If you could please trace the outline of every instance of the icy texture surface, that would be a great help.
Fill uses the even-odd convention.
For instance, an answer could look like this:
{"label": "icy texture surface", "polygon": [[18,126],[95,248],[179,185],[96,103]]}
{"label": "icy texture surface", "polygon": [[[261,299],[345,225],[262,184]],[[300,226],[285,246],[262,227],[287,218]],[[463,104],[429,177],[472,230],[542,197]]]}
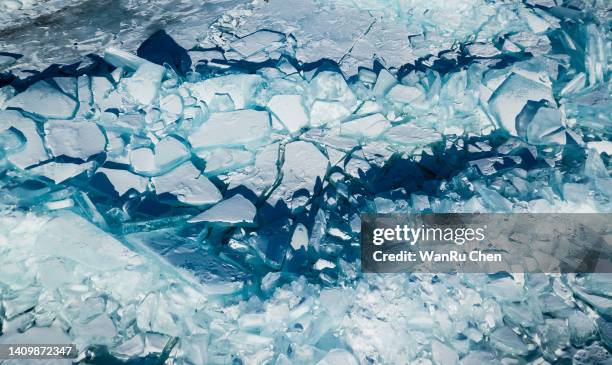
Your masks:
{"label": "icy texture surface", "polygon": [[[51,338],[77,344],[81,358],[94,363],[141,359],[178,364],[438,364],[609,363],[612,343],[612,281],[609,275],[515,275],[516,268],[492,275],[362,275],[359,270],[359,214],[375,212],[612,212],[610,62],[612,56],[607,3],[536,1],[517,2],[380,0],[211,2],[143,5],[120,1],[121,18],[113,7],[84,2],[35,2],[0,0],[4,22],[0,31],[0,160],[0,344]],[[41,18],[49,20],[49,32],[27,25]],[[537,253],[526,252],[525,263],[537,266]],[[166,29],[147,38],[149,29]],[[30,67],[42,71],[28,78]],[[67,11],[54,12],[63,3]]]}

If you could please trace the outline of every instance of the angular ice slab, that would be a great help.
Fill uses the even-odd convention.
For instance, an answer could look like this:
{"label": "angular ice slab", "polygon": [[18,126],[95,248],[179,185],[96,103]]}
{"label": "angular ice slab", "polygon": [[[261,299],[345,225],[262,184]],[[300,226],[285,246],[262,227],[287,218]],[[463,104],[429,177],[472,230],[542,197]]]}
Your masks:
{"label": "angular ice slab", "polygon": [[128,265],[136,265],[142,262],[137,255],[122,244],[83,218],[71,212],[63,211],[43,225],[39,239],[35,242],[33,253],[42,257],[54,257],[59,254],[66,260],[72,261],[91,269],[102,271],[124,268]]}
{"label": "angular ice slab", "polygon": [[85,160],[89,157],[104,151],[106,144],[106,140],[105,136],[97,124],[89,122],[65,121],[49,121],[44,124],[45,136],[45,141],[54,156],[66,156]]}
{"label": "angular ice slab", "polygon": [[269,131],[270,124],[269,115],[267,112],[248,109],[229,112],[213,113],[208,120],[193,133],[189,137],[189,141],[194,148],[198,148],[211,147],[223,145],[237,145],[244,144],[258,140],[265,137]]}
{"label": "angular ice slab", "polygon": [[36,164],[49,158],[41,137],[38,133],[36,123],[32,120],[23,116],[19,112],[7,110],[9,111],[0,110],[0,132],[3,133],[8,131],[13,128],[24,137],[23,146],[14,151],[9,152],[8,160],[17,167],[23,169]]}
{"label": "angular ice slab", "polygon": [[241,195],[237,194],[230,198],[219,203],[202,213],[188,220],[188,222],[193,223],[204,222],[228,226],[232,226],[253,225],[256,212],[255,206]]}
{"label": "angular ice slab", "polygon": [[141,193],[145,191],[149,180],[145,177],[137,175],[125,170],[118,169],[101,168],[97,170],[97,174],[103,174],[108,179],[116,193],[121,196],[131,189]]}
{"label": "angular ice slab", "polygon": [[24,92],[19,94],[10,100],[6,105],[7,108],[17,108],[29,113],[31,113],[42,118],[55,119],[68,119],[72,117],[75,111],[77,105],[76,101],[52,86],[48,82],[40,81],[33,85]]}
{"label": "angular ice slab", "polygon": [[307,125],[309,121],[308,115],[306,113],[302,104],[302,97],[299,95],[276,95],[271,98],[268,104],[268,107],[272,113],[276,116],[289,132],[294,133]]}
{"label": "angular ice slab", "polygon": [[173,195],[181,202],[194,205],[204,205],[216,203],[222,199],[221,194],[215,185],[208,179],[202,175],[200,170],[195,167],[191,162],[186,162],[164,175],[151,178],[157,195],[168,193]]}
{"label": "angular ice slab", "polygon": [[145,62],[139,66],[135,73],[126,82],[126,88],[129,94],[140,104],[147,105],[153,102],[158,97],[158,89],[161,83],[165,70],[163,67],[149,62]]}
{"label": "angular ice slab", "polygon": [[529,101],[538,102],[543,101],[547,101],[555,105],[555,103],[550,86],[539,81],[535,81],[519,74],[511,73],[494,92],[489,101],[489,106],[499,122],[501,127],[505,128],[510,134],[517,135],[517,117],[526,106]]}
{"label": "angular ice slab", "polygon": [[78,175],[93,168],[95,162],[90,162],[81,164],[49,162],[45,164],[31,168],[29,171],[38,175],[44,176],[52,180],[57,184],[61,183],[68,179]]}
{"label": "angular ice slab", "polygon": [[317,189],[320,189],[329,164],[329,162],[325,155],[312,143],[302,141],[290,142],[285,146],[284,157],[284,161],[281,173],[282,177],[279,185],[268,199],[269,203],[274,206],[280,202],[284,202],[286,206],[292,209],[297,209],[303,206],[314,194]]}
{"label": "angular ice slab", "polygon": [[237,74],[212,78],[190,86],[193,95],[209,104],[217,94],[227,94],[231,99],[236,109],[243,109],[249,106],[252,102],[253,97],[264,81],[259,75]]}

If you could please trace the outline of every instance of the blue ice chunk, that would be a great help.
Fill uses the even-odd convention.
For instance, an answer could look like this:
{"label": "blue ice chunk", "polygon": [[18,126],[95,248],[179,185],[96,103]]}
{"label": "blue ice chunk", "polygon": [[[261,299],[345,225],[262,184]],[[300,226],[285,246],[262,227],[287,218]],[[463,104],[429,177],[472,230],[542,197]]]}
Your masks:
{"label": "blue ice chunk", "polygon": [[149,105],[157,99],[162,80],[165,73],[165,68],[147,61],[139,66],[137,70],[128,78],[122,80],[126,88],[127,92],[131,95],[134,100],[143,105]]}
{"label": "blue ice chunk", "polygon": [[222,201],[205,211],[190,219],[188,222],[191,223],[205,222],[223,226],[250,226],[254,224],[256,212],[255,206],[248,200],[241,195],[237,194],[228,199]]}
{"label": "blue ice chunk", "polygon": [[523,356],[529,353],[529,348],[513,330],[509,326],[505,326],[497,329],[491,334],[490,339],[491,344],[496,348],[505,353],[515,356]]}
{"label": "blue ice chunk", "polygon": [[52,79],[60,89],[64,93],[75,98],[77,97],[77,92],[78,88],[77,83],[77,78],[71,77],[56,77]]}
{"label": "blue ice chunk", "polygon": [[210,112],[225,112],[235,110],[236,108],[232,99],[230,95],[226,93],[216,93],[212,98],[208,105]]}
{"label": "blue ice chunk", "polygon": [[595,149],[590,149],[587,154],[587,158],[585,162],[584,171],[584,175],[594,179],[601,178],[609,178],[610,174],[607,169],[599,154]]}
{"label": "blue ice chunk", "polygon": [[114,66],[120,68],[125,68],[130,69],[133,71],[137,70],[142,64],[149,62],[144,59],[130,53],[113,47],[110,47],[105,50],[104,55],[105,61]]}
{"label": "blue ice chunk", "polygon": [[197,152],[198,157],[202,158],[206,162],[205,171],[206,174],[216,174],[225,173],[230,171],[234,171],[238,168],[246,165],[250,165],[253,161],[253,153],[244,149],[236,148],[217,148],[206,150],[202,150]]}
{"label": "blue ice chunk", "polygon": [[201,148],[225,145],[239,145],[244,144],[262,139],[269,133],[270,125],[270,120],[268,112],[248,109],[229,112],[213,113],[208,120],[204,123],[195,131],[188,138],[193,148]]}
{"label": "blue ice chunk", "polygon": [[172,194],[182,203],[194,205],[210,205],[218,202],[223,198],[217,187],[204,176],[201,175],[201,171],[196,168],[189,160],[166,174],[152,178],[153,183],[157,195],[168,193]]}
{"label": "blue ice chunk", "polygon": [[546,107],[540,107],[537,111],[527,126],[526,137],[527,137],[527,141],[533,144],[565,144],[566,142],[565,126],[562,114],[558,109]]}
{"label": "blue ice chunk", "polygon": [[397,84],[390,89],[387,95],[388,99],[394,102],[400,103],[407,104],[424,96],[424,91],[420,88],[416,86],[412,86]]}
{"label": "blue ice chunk", "polygon": [[229,185],[229,189],[246,189],[250,191],[258,197],[268,192],[270,188],[274,185],[277,180],[279,174],[278,160],[279,162],[280,147],[279,143],[274,143],[265,146],[258,151],[255,159],[254,166],[248,166],[248,168],[241,169],[228,175]]}
{"label": "blue ice chunk", "polygon": [[54,119],[68,119],[73,117],[77,105],[76,101],[52,86],[45,81],[39,81],[27,89],[23,92],[18,94],[9,100],[6,104],[6,108],[17,108],[43,118]]}
{"label": "blue ice chunk", "polygon": [[91,122],[68,121],[52,120],[45,123],[44,127],[45,135],[45,141],[54,156],[66,156],[85,160],[91,156],[103,152],[106,146],[106,137],[98,125]]}
{"label": "blue ice chunk", "polygon": [[226,94],[230,96],[236,109],[243,109],[254,103],[254,94],[262,87],[263,79],[260,75],[244,74],[231,75],[222,76],[209,79],[193,84],[189,86],[193,96],[203,101],[207,104],[211,103],[216,94]]}
{"label": "blue ice chunk", "polygon": [[308,230],[303,224],[299,223],[295,226],[291,240],[291,246],[295,251],[299,250],[303,248],[307,250],[308,246],[309,237],[308,236]]}
{"label": "blue ice chunk", "polygon": [[282,178],[280,183],[267,200],[273,206],[282,201],[291,209],[298,209],[304,206],[308,200],[313,197],[317,188],[322,188],[316,184],[322,184],[329,162],[327,158],[316,146],[311,143],[302,141],[289,142],[285,147],[284,160],[282,168]]}
{"label": "blue ice chunk", "polygon": [[259,228],[257,232],[253,232],[247,236],[246,240],[251,248],[253,248],[266,265],[273,269],[277,270],[281,268],[291,239],[290,227],[290,223],[286,220],[281,219]]}
{"label": "blue ice chunk", "polygon": [[376,138],[391,127],[391,123],[380,113],[376,113],[371,115],[347,121],[341,124],[340,130],[342,135],[354,136],[372,138]]}
{"label": "blue ice chunk", "polygon": [[183,110],[183,100],[180,95],[176,94],[169,94],[160,98],[160,109],[165,112],[174,115],[178,115],[182,114]]}
{"label": "blue ice chunk", "polygon": [[52,162],[37,166],[29,170],[29,171],[38,175],[44,176],[52,180],[57,184],[61,183],[86,171],[93,169],[94,163],[93,161],[82,164],[66,163],[57,163],[52,161]]}
{"label": "blue ice chunk", "polygon": [[310,124],[314,127],[319,127],[343,120],[351,114],[351,111],[346,106],[339,102],[319,100],[315,100],[312,105],[310,111]]}
{"label": "blue ice chunk", "polygon": [[227,295],[239,292],[247,281],[251,279],[252,275],[230,260],[225,259],[221,256],[211,255],[209,251],[204,250],[198,243],[190,239],[181,237],[172,229],[164,229],[150,232],[139,232],[126,235],[125,239],[130,243],[144,246],[161,256],[162,259],[172,265],[185,274],[195,279],[200,286],[209,294],[218,295]]}
{"label": "blue ice chunk", "polygon": [[41,234],[35,244],[34,252],[41,257],[58,257],[76,262],[88,268],[98,272],[116,269],[121,269],[129,265],[139,265],[143,260],[110,235],[74,212],[60,211],[42,227]]}
{"label": "blue ice chunk", "polygon": [[157,171],[157,167],[155,163],[155,155],[152,149],[147,147],[141,147],[129,151],[130,164],[134,172],[145,175],[152,175]]}
{"label": "blue ice chunk", "polygon": [[266,30],[261,30],[241,38],[231,43],[230,45],[232,49],[238,52],[244,57],[248,57],[265,50],[271,50],[279,47],[286,37],[283,34]]}
{"label": "blue ice chunk", "polygon": [[397,84],[397,79],[390,73],[386,69],[382,69],[379,73],[372,91],[375,96],[380,97],[384,96],[393,86]]}
{"label": "blue ice chunk", "polygon": [[343,75],[335,72],[328,71],[324,71],[317,74],[310,82],[310,92],[314,98],[319,100],[340,102],[346,107],[350,109],[355,108],[357,101],[357,99],[344,78]]}
{"label": "blue ice chunk", "polygon": [[436,340],[432,342],[432,356],[433,360],[436,365],[458,365],[459,361],[459,357],[456,351],[452,348]]}
{"label": "blue ice chunk", "polygon": [[550,86],[538,81],[535,81],[520,74],[515,73],[511,73],[494,92],[489,100],[489,107],[496,118],[500,126],[505,129],[512,135],[518,135],[517,132],[516,118],[526,105],[528,101],[533,101],[537,102],[543,100],[550,102],[554,105],[555,103]]}
{"label": "blue ice chunk", "polygon": [[25,145],[21,148],[10,152],[8,158],[10,162],[19,168],[23,169],[36,164],[49,158],[42,139],[38,133],[36,123],[32,120],[23,116],[17,111],[6,110],[8,111],[0,111],[0,131],[3,132],[11,128],[16,129],[25,139]]}
{"label": "blue ice chunk", "polygon": [[337,364],[352,365],[359,365],[353,354],[344,349],[336,348],[329,351],[316,365],[333,365]]}
{"label": "blue ice chunk", "polygon": [[268,108],[281,122],[290,133],[294,133],[308,125],[309,121],[308,115],[302,103],[302,97],[299,95],[274,95],[268,103]]}
{"label": "blue ice chunk", "polygon": [[162,172],[188,159],[190,155],[190,152],[184,144],[176,138],[172,136],[166,136],[155,145],[155,155],[154,160],[157,170]]}
{"label": "blue ice chunk", "polygon": [[96,174],[104,174],[120,197],[131,189],[141,193],[146,190],[148,183],[148,178],[134,174],[126,170],[105,168],[101,168],[96,171]]}
{"label": "blue ice chunk", "polygon": [[576,311],[568,317],[568,325],[570,336],[571,341],[574,346],[580,347],[585,345],[587,341],[591,340],[597,336],[597,328],[593,319],[589,317],[585,314],[579,311]]}

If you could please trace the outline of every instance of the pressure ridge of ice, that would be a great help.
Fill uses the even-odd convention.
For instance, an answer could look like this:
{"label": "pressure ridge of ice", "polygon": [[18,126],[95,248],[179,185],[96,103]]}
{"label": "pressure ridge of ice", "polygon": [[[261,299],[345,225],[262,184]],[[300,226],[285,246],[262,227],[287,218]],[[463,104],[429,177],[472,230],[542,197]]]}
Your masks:
{"label": "pressure ridge of ice", "polygon": [[[0,343],[45,342],[52,338],[77,345],[82,359],[133,360],[147,357],[174,364],[544,364],[549,363],[608,364],[612,345],[612,291],[610,275],[515,274],[517,267],[498,274],[447,274],[363,275],[359,265],[359,214],[377,212],[612,212],[610,81],[611,42],[605,2],[528,1],[520,3],[470,1],[430,2],[396,0],[286,1],[242,3],[210,22],[210,30],[196,40],[188,33],[156,33],[137,50],[102,44],[96,56],[75,65],[67,62],[26,79],[17,59],[0,51],[0,70],[15,70],[0,82]],[[43,6],[30,1],[0,0],[0,8],[17,14]],[[539,252],[525,251],[526,262],[537,262]]]}

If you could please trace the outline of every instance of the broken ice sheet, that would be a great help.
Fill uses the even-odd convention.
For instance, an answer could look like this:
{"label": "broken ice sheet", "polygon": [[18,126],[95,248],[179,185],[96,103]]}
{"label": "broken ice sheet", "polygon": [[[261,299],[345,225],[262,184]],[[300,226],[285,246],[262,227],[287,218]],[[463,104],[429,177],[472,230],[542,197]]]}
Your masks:
{"label": "broken ice sheet", "polygon": [[[78,344],[81,354],[89,345],[103,345],[110,355],[124,361],[163,356],[176,363],[462,363],[585,362],[610,357],[610,290],[607,276],[535,275],[515,273],[488,275],[361,275],[358,258],[359,214],[366,212],[489,212],[612,211],[609,140],[609,70],[604,66],[610,51],[601,4],[571,4],[531,1],[525,3],[377,1],[269,1],[239,5],[233,1],[192,7],[181,19],[195,17],[207,27],[168,22],[168,38],[153,37],[134,54],[134,40],[146,32],[132,31],[131,26],[110,35],[99,29],[81,32],[98,36],[93,43],[118,42],[123,49],[106,49],[103,62],[95,57],[73,66],[63,64],[27,80],[19,70],[21,58],[5,67],[16,72],[0,90],[0,261],[0,341],[48,333]],[[41,52],[60,45],[29,40],[18,42],[24,53],[37,43]],[[183,5],[154,2],[170,20]],[[532,266],[546,253],[533,252],[524,259]],[[204,18],[200,6],[211,10]]]}

